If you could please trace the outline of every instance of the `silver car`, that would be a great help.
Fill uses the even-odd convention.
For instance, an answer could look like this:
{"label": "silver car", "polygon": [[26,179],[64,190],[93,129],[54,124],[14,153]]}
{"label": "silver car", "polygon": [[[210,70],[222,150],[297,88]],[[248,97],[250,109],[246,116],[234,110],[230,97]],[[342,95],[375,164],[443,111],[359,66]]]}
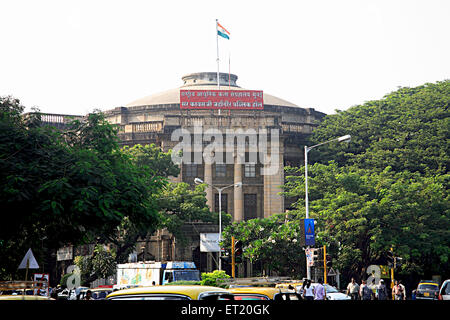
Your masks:
{"label": "silver car", "polygon": [[[327,300],[351,300],[351,297],[341,292],[336,288],[332,286],[327,284],[323,284],[325,291]],[[299,294],[301,290],[301,286],[297,286],[296,290]],[[314,287],[318,285],[318,283],[313,283],[310,285]]]}
{"label": "silver car", "polygon": [[351,297],[346,294],[343,293],[338,291],[338,289],[330,285],[326,284],[324,284],[325,289],[326,293],[327,300],[351,300]]}
{"label": "silver car", "polygon": [[441,300],[450,300],[450,279],[448,279],[444,281],[440,289],[438,299]]}

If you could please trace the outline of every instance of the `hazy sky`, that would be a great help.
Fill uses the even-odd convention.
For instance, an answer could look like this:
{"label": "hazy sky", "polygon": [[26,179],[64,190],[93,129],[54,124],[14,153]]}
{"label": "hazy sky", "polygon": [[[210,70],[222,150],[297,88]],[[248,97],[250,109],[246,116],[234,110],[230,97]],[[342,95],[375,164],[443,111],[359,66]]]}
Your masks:
{"label": "hazy sky", "polygon": [[256,1],[194,1],[110,1],[41,1],[0,0],[0,96],[13,95],[29,108],[35,106],[45,112],[69,114],[86,114],[96,108],[105,110],[124,105],[139,98],[182,85],[181,77],[188,73],[204,71],[217,71],[215,18],[231,33],[231,40],[219,39],[220,70],[228,73],[228,58],[231,54],[231,72],[238,75],[238,85],[244,88],[263,91],[304,107],[310,107],[329,114],[372,99],[379,99],[399,86],[414,86],[450,78],[450,0],[366,1],[362,0]]}

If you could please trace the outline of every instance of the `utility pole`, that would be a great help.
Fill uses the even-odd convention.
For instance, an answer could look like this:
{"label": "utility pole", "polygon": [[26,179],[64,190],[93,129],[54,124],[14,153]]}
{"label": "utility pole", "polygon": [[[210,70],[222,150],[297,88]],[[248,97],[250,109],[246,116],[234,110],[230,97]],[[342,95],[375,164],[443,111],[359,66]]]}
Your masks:
{"label": "utility pole", "polygon": [[[393,262],[391,268],[391,290],[393,289],[394,285],[394,276],[395,260],[393,251],[393,247],[391,247],[390,250],[392,254],[393,260]],[[392,295],[392,300],[394,300],[394,295]]]}
{"label": "utility pole", "polygon": [[[321,143],[308,147],[309,146],[304,146],[304,150],[305,170],[305,207],[306,219],[309,219],[309,208],[308,187],[308,152],[312,149],[319,146],[332,142],[336,141],[339,142],[349,142],[351,138],[351,136],[350,135],[346,135],[338,138],[334,139]],[[306,269],[307,273],[307,279],[311,279],[311,270],[310,266],[307,261]],[[307,245],[307,250],[309,250],[311,246]]]}
{"label": "utility pole", "polygon": [[231,249],[232,257],[231,255],[232,261],[232,267],[231,271],[232,275],[232,278],[235,278],[235,238],[236,237],[232,236],[231,242]]}
{"label": "utility pole", "polygon": [[327,267],[326,250],[326,245],[324,245],[323,248],[323,256],[324,272],[324,284],[327,284]]}

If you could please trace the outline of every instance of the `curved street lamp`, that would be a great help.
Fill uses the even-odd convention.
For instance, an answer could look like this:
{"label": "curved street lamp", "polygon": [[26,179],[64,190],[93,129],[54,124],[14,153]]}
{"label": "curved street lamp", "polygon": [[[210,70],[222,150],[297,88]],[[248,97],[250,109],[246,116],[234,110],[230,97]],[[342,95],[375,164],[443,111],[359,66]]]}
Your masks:
{"label": "curved street lamp", "polygon": [[[305,168],[305,203],[306,219],[309,219],[309,211],[308,190],[308,160],[307,155],[310,150],[314,148],[328,143],[337,141],[338,142],[350,142],[351,138],[351,136],[349,135],[345,135],[325,142],[314,145],[310,147],[306,146],[304,146]],[[308,263],[308,261],[306,261],[307,267],[307,278],[311,280],[311,269]],[[310,247],[311,246],[307,246],[308,251]]]}
{"label": "curved street lamp", "polygon": [[[224,187],[219,188],[219,187],[213,185],[209,185],[214,188],[218,191],[219,197],[219,244],[222,239],[222,229],[221,214],[222,210],[221,205],[221,199],[222,191],[228,188],[233,187],[242,187],[242,182],[238,182]],[[194,179],[194,183],[197,184],[206,184],[198,177]],[[219,270],[222,270],[221,265],[221,251],[219,247]]]}

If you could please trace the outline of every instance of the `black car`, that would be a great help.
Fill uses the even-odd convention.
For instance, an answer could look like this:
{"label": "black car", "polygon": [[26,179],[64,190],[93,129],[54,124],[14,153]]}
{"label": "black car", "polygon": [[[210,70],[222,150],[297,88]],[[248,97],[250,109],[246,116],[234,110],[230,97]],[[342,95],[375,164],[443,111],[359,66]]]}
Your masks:
{"label": "black car", "polygon": [[439,291],[439,284],[433,281],[423,280],[424,281],[420,281],[416,290],[414,290],[413,294],[415,293],[416,300],[417,299],[424,299],[431,300],[438,299]]}

